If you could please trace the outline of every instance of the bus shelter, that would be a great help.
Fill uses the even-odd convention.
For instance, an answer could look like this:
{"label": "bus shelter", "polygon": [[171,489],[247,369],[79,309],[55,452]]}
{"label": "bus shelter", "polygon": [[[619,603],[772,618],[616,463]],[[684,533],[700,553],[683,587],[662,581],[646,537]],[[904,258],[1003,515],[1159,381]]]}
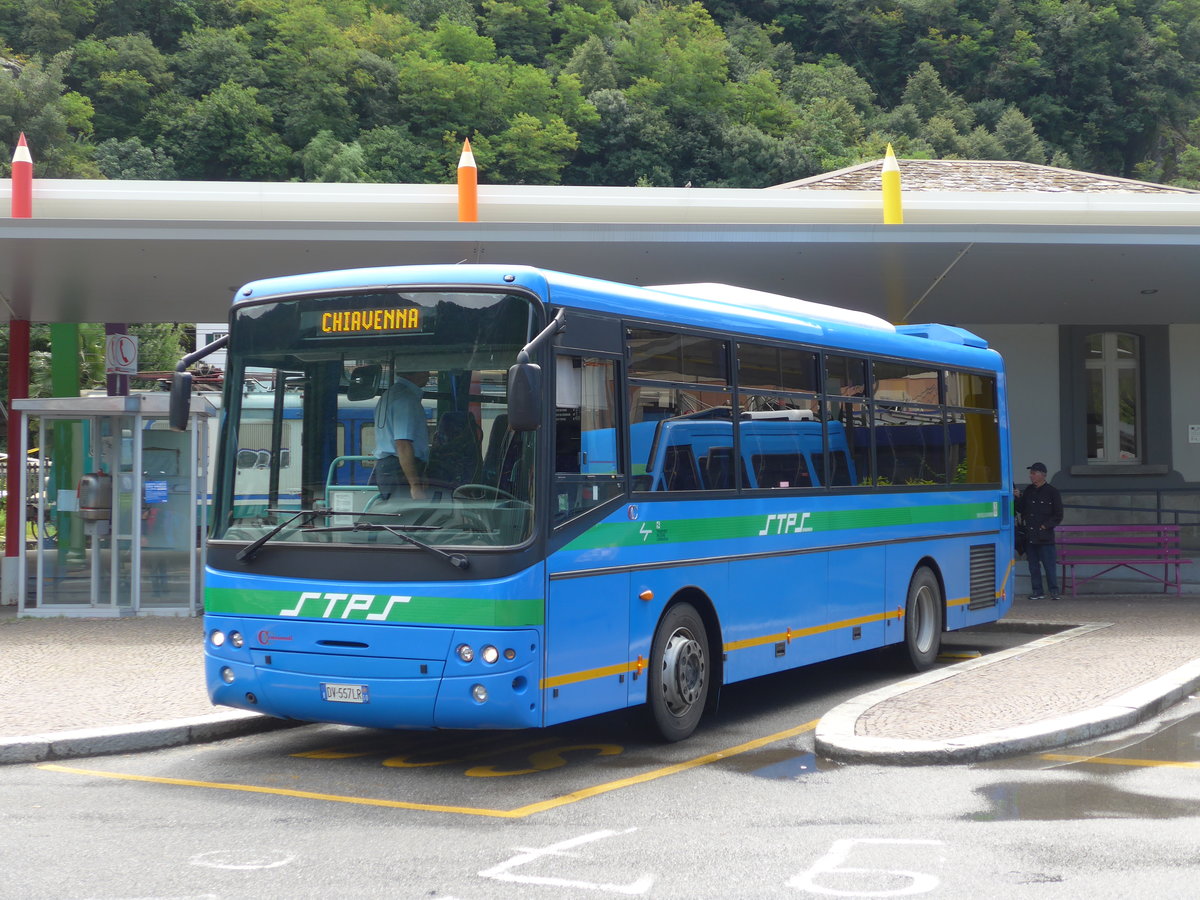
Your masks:
{"label": "bus shelter", "polygon": [[167,393],[147,393],[124,396],[14,400],[14,410],[21,415],[22,456],[28,452],[28,434],[37,434],[36,465],[29,466],[19,486],[20,529],[25,536],[18,563],[19,614],[34,616],[77,616],[196,615],[201,603],[204,559],[203,535],[207,527],[209,420],[216,411],[200,397],[192,403],[190,429],[182,433],[169,430]]}

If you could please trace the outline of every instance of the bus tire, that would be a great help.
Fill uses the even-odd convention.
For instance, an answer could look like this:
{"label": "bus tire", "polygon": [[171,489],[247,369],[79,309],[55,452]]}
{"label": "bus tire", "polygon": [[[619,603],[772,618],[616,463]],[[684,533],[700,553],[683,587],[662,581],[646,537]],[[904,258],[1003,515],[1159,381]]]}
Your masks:
{"label": "bus tire", "polygon": [[703,714],[708,696],[711,671],[707,633],[701,617],[691,604],[682,602],[669,607],[655,634],[651,649],[647,688],[647,701],[653,726],[665,741],[674,742],[685,739],[695,731]]}
{"label": "bus tire", "polygon": [[909,585],[904,618],[904,638],[902,659],[916,671],[924,671],[932,666],[939,653],[942,633],[942,613],[943,601],[941,588],[937,578],[929,568],[922,566],[915,571]]}

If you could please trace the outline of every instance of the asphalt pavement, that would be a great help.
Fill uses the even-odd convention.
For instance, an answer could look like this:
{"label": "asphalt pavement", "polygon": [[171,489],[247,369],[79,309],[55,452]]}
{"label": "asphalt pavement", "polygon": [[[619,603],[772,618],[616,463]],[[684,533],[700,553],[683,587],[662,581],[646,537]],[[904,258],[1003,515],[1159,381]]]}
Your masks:
{"label": "asphalt pavement", "polygon": [[[975,636],[986,651],[989,634],[1021,632],[1031,641],[957,662],[944,661],[929,671],[839,705],[822,718],[816,733],[817,752],[835,759],[892,764],[964,763],[1054,748],[1126,728],[1189,695],[1200,687],[1200,592],[1127,594],[1099,593],[1056,601],[1018,599],[1006,619],[976,631],[954,633],[954,646],[969,648]],[[212,707],[206,694],[202,660],[203,625],[201,618],[21,618],[11,606],[0,609],[0,763],[20,763],[153,749],[246,734],[287,724],[257,714]]]}

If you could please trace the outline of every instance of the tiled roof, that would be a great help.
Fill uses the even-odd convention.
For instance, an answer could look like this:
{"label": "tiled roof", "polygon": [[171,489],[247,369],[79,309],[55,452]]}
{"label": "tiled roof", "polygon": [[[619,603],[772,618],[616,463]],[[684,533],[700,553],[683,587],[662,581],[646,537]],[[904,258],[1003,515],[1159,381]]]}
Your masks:
{"label": "tiled roof", "polygon": [[[907,192],[922,191],[1088,193],[1196,194],[1200,191],[1016,161],[950,160],[900,159],[899,164],[903,190]],[[880,191],[883,159],[870,162],[775,186],[769,189],[833,191]]]}

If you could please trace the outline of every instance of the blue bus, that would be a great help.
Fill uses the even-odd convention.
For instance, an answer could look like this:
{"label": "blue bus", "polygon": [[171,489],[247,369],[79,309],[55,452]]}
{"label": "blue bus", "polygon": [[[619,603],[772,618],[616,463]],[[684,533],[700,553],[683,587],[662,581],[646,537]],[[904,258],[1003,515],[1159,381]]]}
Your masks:
{"label": "blue bus", "polygon": [[[232,307],[205,590],[207,683],[214,703],[296,720],[395,729],[512,729],[544,726],[642,704],[666,741],[690,736],[724,684],[890,645],[905,665],[926,669],[938,654],[942,632],[997,620],[1011,605],[1012,483],[1002,359],[982,338],[942,324],[894,326],[870,315],[721,284],[638,287],[521,266],[462,265],[357,269],[268,279],[241,288]],[[412,372],[430,373],[421,393],[431,432],[421,491],[380,498],[369,459],[348,460],[337,426],[348,405],[372,404],[393,380]],[[240,387],[249,372],[264,373],[282,390],[268,418]],[[190,391],[185,367],[206,352],[182,360],[172,389],[174,422],[180,425]],[[246,470],[243,451],[281,447],[286,430],[291,453],[263,453],[264,470]]]}

